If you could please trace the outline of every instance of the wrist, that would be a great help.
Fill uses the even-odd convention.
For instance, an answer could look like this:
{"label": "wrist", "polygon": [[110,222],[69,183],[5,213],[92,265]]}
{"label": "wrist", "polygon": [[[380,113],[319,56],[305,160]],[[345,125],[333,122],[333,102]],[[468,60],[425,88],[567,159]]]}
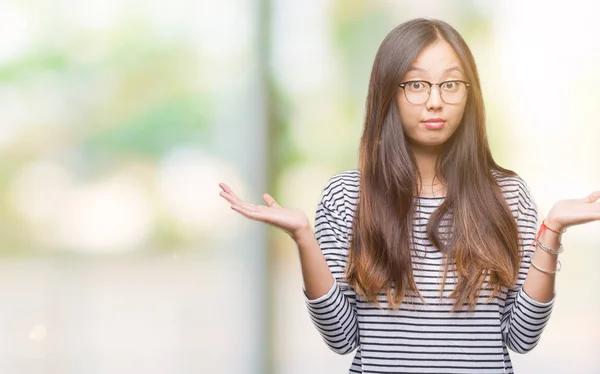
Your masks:
{"label": "wrist", "polygon": [[566,232],[565,231],[566,227],[557,221],[550,213],[543,221],[544,226],[549,229],[549,230],[558,234]]}
{"label": "wrist", "polygon": [[310,239],[314,238],[314,236],[311,228],[310,225],[308,225],[300,229],[295,230],[295,231],[290,233],[291,236],[294,241],[299,245],[300,245]]}

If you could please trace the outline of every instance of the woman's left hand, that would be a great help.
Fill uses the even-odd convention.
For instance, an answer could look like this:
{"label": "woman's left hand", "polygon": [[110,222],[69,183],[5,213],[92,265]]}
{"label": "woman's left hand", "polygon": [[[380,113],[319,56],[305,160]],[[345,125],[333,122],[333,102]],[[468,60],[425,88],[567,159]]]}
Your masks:
{"label": "woman's left hand", "polygon": [[596,191],[584,198],[580,199],[571,199],[558,201],[551,209],[545,221],[548,226],[556,230],[561,231],[569,227],[594,221],[600,221],[600,202],[598,201],[600,198],[600,191]]}

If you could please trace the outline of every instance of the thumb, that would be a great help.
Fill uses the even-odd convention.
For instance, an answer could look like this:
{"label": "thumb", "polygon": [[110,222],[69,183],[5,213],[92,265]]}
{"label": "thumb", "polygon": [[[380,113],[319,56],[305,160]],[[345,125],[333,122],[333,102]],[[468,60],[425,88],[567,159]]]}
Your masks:
{"label": "thumb", "polygon": [[279,208],[280,207],[277,203],[273,197],[268,194],[264,193],[266,194],[263,194],[263,199],[267,205],[266,206]]}
{"label": "thumb", "polygon": [[600,199],[600,191],[596,191],[586,197],[587,202],[588,202],[592,203]]}

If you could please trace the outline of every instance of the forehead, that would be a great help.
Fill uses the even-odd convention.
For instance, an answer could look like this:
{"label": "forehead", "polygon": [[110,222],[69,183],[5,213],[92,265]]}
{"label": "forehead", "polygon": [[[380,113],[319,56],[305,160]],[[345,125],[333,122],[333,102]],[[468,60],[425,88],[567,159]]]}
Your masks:
{"label": "forehead", "polygon": [[447,42],[443,40],[439,40],[426,47],[420,52],[407,72],[407,74],[413,73],[414,74],[426,74],[433,77],[437,77],[454,73],[459,75],[464,74],[463,66],[457,54],[452,46]]}

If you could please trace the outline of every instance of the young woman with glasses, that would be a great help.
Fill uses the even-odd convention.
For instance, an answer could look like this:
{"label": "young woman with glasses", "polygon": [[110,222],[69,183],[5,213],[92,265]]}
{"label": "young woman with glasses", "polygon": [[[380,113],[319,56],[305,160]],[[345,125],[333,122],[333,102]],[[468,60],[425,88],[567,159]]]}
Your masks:
{"label": "young woman with glasses", "polygon": [[523,353],[533,349],[549,319],[554,302],[555,276],[560,269],[561,237],[567,227],[600,220],[600,190],[584,198],[560,201],[551,208],[544,220],[538,221],[538,212],[525,182],[517,174],[498,165],[493,159],[487,140],[481,87],[474,59],[465,41],[449,24],[435,20],[418,19],[403,23],[389,33],[380,46],[373,65],[368,92],[364,129],[361,140],[359,168],[334,175],[325,187],[318,207],[314,233],[304,212],[279,206],[269,194],[263,195],[266,205],[256,206],[238,198],[228,186],[221,183],[221,195],[238,212],[251,219],[269,223],[287,232],[298,245],[308,312],[328,347],[341,355],[355,351],[350,373],[513,373],[508,350]]}

